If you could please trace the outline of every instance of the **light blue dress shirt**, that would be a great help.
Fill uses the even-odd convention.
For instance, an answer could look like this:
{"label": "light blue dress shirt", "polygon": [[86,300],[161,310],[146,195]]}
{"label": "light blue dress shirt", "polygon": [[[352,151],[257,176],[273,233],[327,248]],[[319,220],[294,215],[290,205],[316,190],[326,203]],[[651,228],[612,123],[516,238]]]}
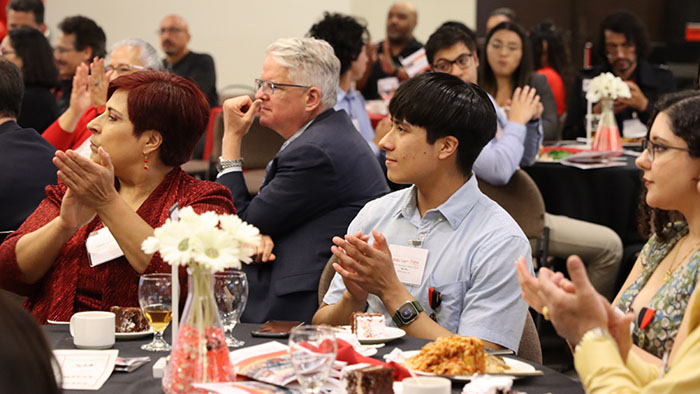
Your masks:
{"label": "light blue dress shirt", "polygon": [[[528,306],[522,297],[514,262],[523,255],[532,272],[530,244],[515,221],[499,206],[479,190],[474,175],[440,207],[427,211],[421,219],[416,203],[416,190],[415,186],[392,193],[366,204],[349,226],[348,235],[359,231],[372,237],[371,230],[376,229],[384,234],[389,244],[413,246],[411,241],[422,240],[421,247],[429,250],[425,269],[420,286],[405,285],[408,290],[421,304],[429,315],[435,313],[439,324],[452,332],[467,336],[475,336],[517,351],[524,326]],[[337,272],[323,301],[327,304],[335,304],[341,299],[345,286],[341,276]],[[368,311],[383,313],[388,324],[393,324],[391,317],[395,311],[387,311],[378,296],[370,295],[368,299]],[[429,306],[428,292],[430,286],[442,293],[442,304],[434,310]]]}
{"label": "light blue dress shirt", "polygon": [[496,102],[494,98],[489,94],[497,114],[498,126],[502,133],[501,138],[494,138],[482,149],[473,166],[474,173],[480,178],[493,185],[506,185],[519,166],[530,166],[535,162],[543,136],[542,125],[539,119],[529,122],[525,125],[509,121],[505,112]]}
{"label": "light blue dress shirt", "polygon": [[373,141],[375,133],[367,112],[365,100],[361,94],[352,87],[347,93],[339,87],[337,89],[337,104],[333,107],[337,110],[345,110],[362,136],[367,141],[375,156],[379,156],[380,150]]}

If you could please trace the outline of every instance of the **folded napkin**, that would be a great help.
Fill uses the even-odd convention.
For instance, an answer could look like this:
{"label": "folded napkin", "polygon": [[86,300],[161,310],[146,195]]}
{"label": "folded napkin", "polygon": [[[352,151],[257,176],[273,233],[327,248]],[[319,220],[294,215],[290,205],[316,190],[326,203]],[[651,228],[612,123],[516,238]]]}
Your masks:
{"label": "folded napkin", "polygon": [[336,360],[347,362],[349,365],[361,363],[365,363],[373,365],[378,365],[393,368],[393,377],[394,381],[401,381],[405,378],[412,376],[407,369],[401,365],[395,362],[386,363],[370,357],[366,357],[356,352],[351,344],[341,339],[337,339],[337,344],[338,346]]}

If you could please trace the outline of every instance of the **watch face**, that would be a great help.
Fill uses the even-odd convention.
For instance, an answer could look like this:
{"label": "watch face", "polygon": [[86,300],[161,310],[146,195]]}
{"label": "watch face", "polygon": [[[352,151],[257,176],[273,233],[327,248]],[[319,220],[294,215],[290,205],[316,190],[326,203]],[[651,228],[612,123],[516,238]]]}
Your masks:
{"label": "watch face", "polygon": [[407,322],[411,321],[417,314],[415,308],[412,304],[408,303],[403,305],[398,309],[398,313],[402,321]]}

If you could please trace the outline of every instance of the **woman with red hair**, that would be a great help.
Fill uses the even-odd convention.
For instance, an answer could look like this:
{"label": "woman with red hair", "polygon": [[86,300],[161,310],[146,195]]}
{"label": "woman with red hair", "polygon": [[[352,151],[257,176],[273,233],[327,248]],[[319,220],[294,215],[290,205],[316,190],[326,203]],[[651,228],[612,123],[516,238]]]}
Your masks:
{"label": "woman with red hair", "polygon": [[[86,158],[71,150],[57,151],[54,160],[62,184],[47,187],[47,197],[17,231],[10,235],[0,247],[0,286],[14,292],[28,296],[25,306],[42,324],[49,320],[67,321],[74,312],[85,310],[108,310],[110,306],[138,306],[137,288],[140,275],[155,272],[168,272],[169,268],[158,255],[145,254],[140,248],[141,242],[168,218],[170,209],[176,202],[179,207],[192,206],[196,212],[213,211],[222,214],[234,212],[230,191],[215,183],[196,180],[182,171],[179,166],[188,160],[208,121],[209,107],[205,96],[192,82],[173,74],[155,71],[142,71],[116,78],[109,86],[105,111],[88,124],[90,132],[90,158]],[[96,236],[113,239],[106,243],[118,248],[114,254],[99,259],[87,240]]]}

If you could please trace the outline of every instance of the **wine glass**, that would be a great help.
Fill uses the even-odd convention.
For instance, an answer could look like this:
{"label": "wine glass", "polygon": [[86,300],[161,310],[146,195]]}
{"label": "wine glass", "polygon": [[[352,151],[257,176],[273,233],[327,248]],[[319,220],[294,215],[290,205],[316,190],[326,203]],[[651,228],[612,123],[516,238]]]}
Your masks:
{"label": "wine glass", "polygon": [[224,328],[227,346],[232,347],[239,347],[244,346],[245,342],[234,337],[233,330],[237,323],[246,305],[248,296],[248,283],[246,274],[241,271],[227,271],[214,274],[214,291],[215,299]]}
{"label": "wine glass", "polygon": [[141,276],[138,290],[139,302],[144,314],[147,318],[154,332],[154,337],[152,342],[142,345],[141,349],[149,351],[167,351],[171,350],[171,346],[163,339],[163,333],[171,321],[172,315],[172,274],[155,273],[157,274],[147,274]]}
{"label": "wine glass", "polygon": [[337,349],[337,345],[334,328],[324,326],[316,326],[307,325],[292,328],[289,339],[289,353],[299,384],[309,393],[319,393],[329,375],[331,369],[336,357]]}

